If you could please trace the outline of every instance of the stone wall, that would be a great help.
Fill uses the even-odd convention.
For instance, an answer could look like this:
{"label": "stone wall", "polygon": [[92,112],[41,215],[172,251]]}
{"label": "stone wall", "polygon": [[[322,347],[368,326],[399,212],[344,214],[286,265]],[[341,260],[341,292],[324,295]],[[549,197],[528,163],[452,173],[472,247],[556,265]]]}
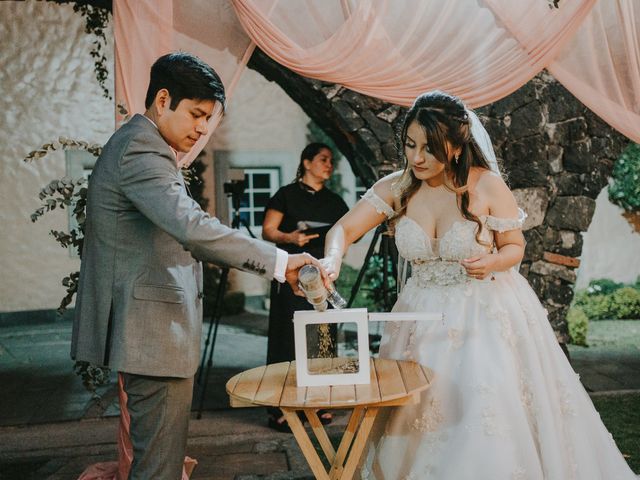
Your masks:
{"label": "stone wall", "polygon": [[549,311],[551,323],[561,340],[566,340],[565,314],[573,295],[573,288],[582,248],[582,233],[589,228],[595,208],[595,199],[606,184],[614,162],[629,141],[607,125],[577,100],[549,74],[542,73],[507,98],[479,110],[493,139],[497,155],[501,160],[510,185],[521,205],[529,215],[524,232],[527,244],[521,270]]}
{"label": "stone wall", "polygon": [[[567,341],[566,311],[571,300],[582,247],[582,232],[587,230],[595,209],[595,199],[606,183],[614,161],[629,141],[588,110],[547,73],[541,73],[521,88],[501,101],[477,110],[493,140],[497,156],[519,203],[529,215],[524,232],[527,244],[521,272],[529,281],[548,311],[553,328],[562,342]],[[403,109],[339,86],[301,77],[274,62],[257,50],[248,65],[269,79],[276,82],[331,136],[350,162],[354,171],[367,185],[376,180],[381,166],[398,161],[395,134],[402,119]]]}

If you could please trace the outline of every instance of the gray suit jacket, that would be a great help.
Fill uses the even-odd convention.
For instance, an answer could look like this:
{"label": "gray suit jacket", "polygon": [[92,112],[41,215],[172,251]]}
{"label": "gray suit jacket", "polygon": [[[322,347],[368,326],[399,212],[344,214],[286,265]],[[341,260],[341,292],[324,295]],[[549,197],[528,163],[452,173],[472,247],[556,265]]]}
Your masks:
{"label": "gray suit jacket", "polygon": [[198,259],[245,270],[270,278],[274,275],[276,248],[224,226],[201,209],[189,196],[172,152],[153,124],[141,115],[136,115],[110,138],[95,165],[88,186],[84,243],[72,338],[71,355],[74,359],[108,366],[118,371],[152,376],[191,377],[199,364],[202,323],[202,268]]}

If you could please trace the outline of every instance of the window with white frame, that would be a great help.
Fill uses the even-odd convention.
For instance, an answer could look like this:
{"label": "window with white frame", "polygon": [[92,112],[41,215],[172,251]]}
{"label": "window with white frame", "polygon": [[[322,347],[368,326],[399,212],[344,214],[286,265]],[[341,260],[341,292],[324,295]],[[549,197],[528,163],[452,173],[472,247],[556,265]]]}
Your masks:
{"label": "window with white frame", "polygon": [[[279,174],[279,168],[275,167],[273,168],[244,168],[245,178],[245,189],[241,198],[240,209],[240,215],[242,222],[252,228],[261,228],[264,218],[264,211],[268,201],[277,191],[280,187]],[[230,200],[229,208],[231,212],[233,208]]]}
{"label": "window with white frame", "polygon": [[355,176],[355,201],[357,202],[366,191],[367,189],[359,177]]}

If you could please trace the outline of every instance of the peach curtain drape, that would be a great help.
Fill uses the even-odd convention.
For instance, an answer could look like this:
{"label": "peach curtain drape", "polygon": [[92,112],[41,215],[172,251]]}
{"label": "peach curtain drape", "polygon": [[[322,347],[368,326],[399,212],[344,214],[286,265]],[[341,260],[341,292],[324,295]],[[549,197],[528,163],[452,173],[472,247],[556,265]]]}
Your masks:
{"label": "peach curtain drape", "polygon": [[[117,105],[124,105],[129,115],[145,112],[144,102],[149,79],[150,67],[158,57],[169,52],[181,50],[195,54],[214,67],[226,87],[227,101],[231,98],[241,74],[253,51],[254,45],[240,27],[229,1],[188,0],[113,0],[115,51],[115,100]],[[179,164],[186,167],[205,146],[222,117],[222,108],[217,108],[209,124],[209,134],[199,140],[190,153],[179,157]],[[116,126],[123,120],[117,107],[116,116]]]}
{"label": "peach curtain drape", "polygon": [[546,1],[478,0],[433,1],[415,0],[324,0],[279,0],[268,16],[269,2],[258,0],[233,0],[241,24],[254,42],[273,59],[302,75],[344,85],[356,91],[402,105],[410,105],[419,93],[436,88],[458,95],[470,106],[484,105],[504,97],[524,84],[552,60],[567,39],[571,37],[591,8],[595,0],[563,0],[561,9],[549,9]]}
{"label": "peach curtain drape", "polygon": [[418,93],[437,88],[458,95],[470,106],[477,107],[499,100],[520,87],[545,67],[571,92],[612,126],[634,140],[640,143],[640,87],[639,62],[640,0],[561,0],[559,9],[550,9],[545,0],[430,0],[277,0],[274,7],[274,0],[232,0],[240,21],[254,42],[273,59],[301,75],[341,84],[356,91],[402,105],[410,105]]}
{"label": "peach curtain drape", "polygon": [[640,144],[640,0],[599,0],[585,20],[576,34],[560,53],[554,62],[548,66],[548,71],[585,105],[613,127],[635,142]]}

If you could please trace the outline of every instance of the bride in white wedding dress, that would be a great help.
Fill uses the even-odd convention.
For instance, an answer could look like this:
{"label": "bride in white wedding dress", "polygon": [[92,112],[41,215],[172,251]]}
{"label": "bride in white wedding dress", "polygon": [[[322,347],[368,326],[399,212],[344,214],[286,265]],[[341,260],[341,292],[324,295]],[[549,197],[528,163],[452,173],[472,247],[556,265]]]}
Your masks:
{"label": "bride in white wedding dress", "polygon": [[477,119],[458,99],[442,92],[430,92],[420,96],[408,112],[401,134],[407,164],[405,170],[379,180],[355,207],[336,224],[327,236],[324,264],[332,278],[337,277],[344,252],[351,243],[383,220],[391,219],[399,252],[411,265],[412,273],[400,294],[393,311],[443,313],[441,322],[400,322],[387,324],[380,349],[380,357],[414,360],[434,370],[435,379],[418,404],[396,408],[378,422],[361,469],[361,478],[383,480],[570,480],[636,480],[558,344],[543,307],[525,279],[514,268],[523,257],[524,243],[521,228],[525,217],[494,165],[493,152]]}

